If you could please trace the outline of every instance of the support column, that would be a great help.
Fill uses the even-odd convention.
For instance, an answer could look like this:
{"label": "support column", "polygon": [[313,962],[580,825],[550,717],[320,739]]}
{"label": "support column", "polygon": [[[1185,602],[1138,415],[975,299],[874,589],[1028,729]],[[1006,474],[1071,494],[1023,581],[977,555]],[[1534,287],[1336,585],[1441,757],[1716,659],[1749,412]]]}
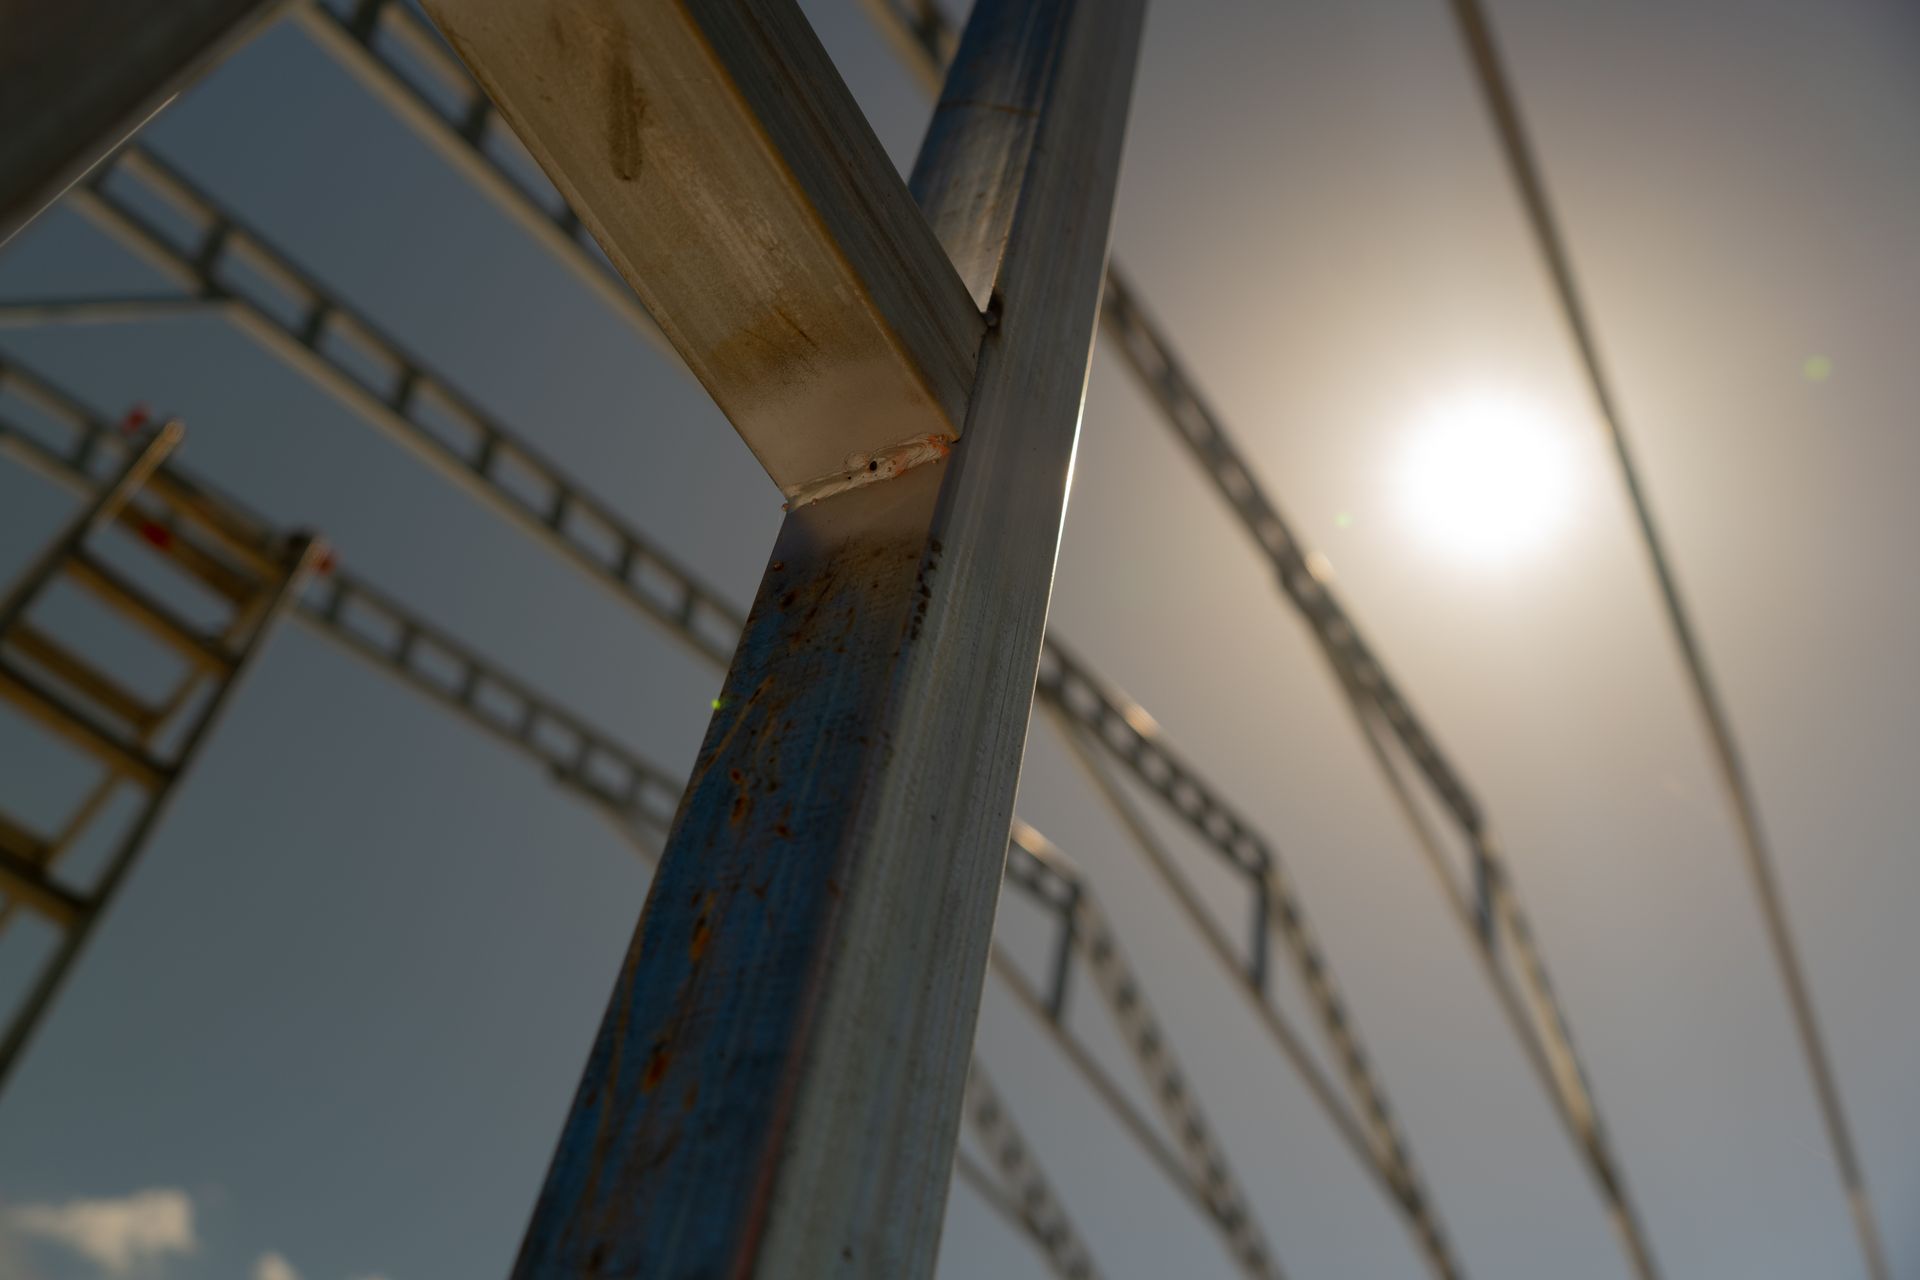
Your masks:
{"label": "support column", "polygon": [[908,196],[798,12],[784,0],[428,0],[433,16],[760,459],[790,505],[514,1272],[522,1280],[579,1275],[917,1277],[932,1273],[1084,393],[1143,6],[1140,0],[984,0],[976,6]]}

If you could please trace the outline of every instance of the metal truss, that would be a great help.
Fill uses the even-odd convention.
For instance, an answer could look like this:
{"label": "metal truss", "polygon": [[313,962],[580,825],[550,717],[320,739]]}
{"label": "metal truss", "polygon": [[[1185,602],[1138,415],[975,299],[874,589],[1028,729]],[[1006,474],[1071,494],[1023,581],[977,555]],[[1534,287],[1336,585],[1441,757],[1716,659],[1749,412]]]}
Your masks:
{"label": "metal truss", "polygon": [[976,1057],[969,1073],[963,1107],[967,1123],[999,1172],[999,1180],[978,1167],[964,1151],[956,1151],[955,1171],[993,1208],[1028,1237],[1060,1280],[1098,1280],[1099,1273],[1089,1250],[1056,1197],[1014,1121],[1008,1106]]}
{"label": "metal truss", "polygon": [[[678,774],[648,761],[339,564],[326,562],[295,598],[292,616],[374,667],[457,714],[490,737],[533,759],[559,785],[582,795],[644,847],[653,847],[664,834],[684,784]],[[0,417],[0,450],[73,492],[87,494],[98,490],[100,462],[117,457],[118,433],[71,396],[15,362],[0,358],[0,390],[29,402],[68,434],[58,446]],[[173,465],[159,473],[167,489],[202,510],[215,511],[236,544],[266,551],[285,537],[237,500],[207,487]],[[177,517],[163,510],[151,522],[170,533],[177,529]]]}
{"label": "metal truss", "polygon": [[[68,197],[68,203],[187,291],[187,299],[70,299],[0,304],[0,324],[127,320],[132,306],[194,304],[219,314],[275,355],[630,603],[705,660],[724,666],[744,620],[713,591],[472,400],[148,148],[136,141]],[[1300,906],[1266,842],[1165,745],[1151,716],[1104,685],[1050,635],[1041,660],[1036,697],[1093,720],[1101,746],[1143,780],[1202,840],[1257,886],[1248,973],[1265,986],[1268,929],[1278,928],[1311,991],[1326,993],[1317,1003],[1368,1122],[1370,1137],[1360,1145],[1442,1277],[1455,1274],[1428,1198],[1393,1125],[1384,1087],[1368,1064]],[[1352,1133],[1351,1114],[1335,1104],[1329,1114],[1342,1133]],[[1334,1099],[1308,1081],[1323,1107]]]}
{"label": "metal truss", "polygon": [[[135,143],[68,198],[77,209],[186,289],[186,299],[61,300],[0,306],[0,323],[158,318],[183,311],[213,310],[624,598],[712,663],[725,663],[743,620],[719,597],[403,347],[148,149]],[[1115,268],[1110,267],[1102,314],[1126,358],[1275,566],[1286,593],[1305,611],[1365,723],[1378,716],[1473,843],[1483,883],[1471,906],[1456,892],[1455,903],[1474,914],[1481,948],[1512,1013],[1511,989],[1493,956],[1487,901],[1501,898],[1519,957],[1538,956],[1496,861],[1475,804],[1262,491],[1225,431]],[[1092,727],[1096,740],[1249,883],[1253,916],[1244,976],[1259,991],[1267,983],[1269,928],[1277,926],[1331,1036],[1367,1125],[1365,1148],[1431,1257],[1441,1240],[1425,1195],[1295,895],[1267,844],[1162,743],[1151,718],[1124,697],[1110,693],[1050,638],[1036,695]],[[556,196],[550,209],[496,158],[502,143],[490,105],[416,14],[393,0],[363,0],[348,19],[322,4],[297,7],[298,21],[316,38],[643,332],[656,332],[644,308],[614,275]],[[382,612],[376,592],[335,577],[339,616]],[[391,631],[386,645],[365,634],[355,650],[379,661],[405,663],[412,649]],[[920,48],[950,40],[930,5],[914,17]],[[436,80],[467,95],[457,122],[422,84]],[[1344,1134],[1353,1120],[1313,1076],[1307,1082]],[[485,719],[490,731],[532,741],[540,735]],[[588,776],[556,759],[557,778]],[[1536,964],[1522,967],[1540,990],[1545,976]]]}
{"label": "metal truss", "polygon": [[[1478,802],[1315,565],[1322,561],[1299,539],[1262,487],[1255,471],[1163,332],[1154,323],[1115,259],[1109,262],[1103,306],[1103,325],[1151,400],[1274,571],[1280,589],[1305,619],[1350,706],[1366,742],[1479,959],[1523,1052],[1553,1104],[1611,1219],[1632,1267],[1646,1280],[1657,1273],[1598,1111],[1598,1106],[1509,869]],[[869,9],[924,79],[935,82],[952,46],[952,30],[933,0],[867,0]],[[1413,799],[1402,765],[1407,763],[1447,818],[1470,855],[1474,885],[1461,886]]]}
{"label": "metal truss", "polygon": [[[1272,847],[1163,740],[1151,715],[1085,668],[1056,639],[1043,657],[1035,697],[1057,717],[1069,744],[1116,815],[1237,986],[1350,1151],[1403,1218],[1436,1276],[1462,1274],[1393,1111],[1296,891]],[[1102,768],[1087,753],[1091,746],[1126,770],[1175,815],[1240,879],[1250,898],[1252,923],[1247,948],[1237,947],[1159,847]],[[1268,935],[1278,932],[1347,1082],[1346,1101],[1307,1048],[1305,1038],[1275,1006],[1269,994]]]}
{"label": "metal truss", "polygon": [[[76,206],[186,286],[186,298],[61,299],[0,305],[0,324],[144,320],[216,310],[631,602],[706,659],[724,665],[742,621],[725,603],[401,348],[144,149],[135,147],[73,198]],[[1636,1272],[1650,1278],[1655,1268],[1510,872],[1476,798],[1394,682],[1289,525],[1116,264],[1109,264],[1101,317],[1130,369],[1274,570],[1279,587],[1305,618],[1397,803],[1406,817],[1522,1046],[1608,1207]],[[1163,744],[1152,719],[1049,642],[1037,696],[1067,723],[1069,741],[1128,828],[1340,1130],[1408,1220],[1438,1274],[1455,1274],[1428,1199],[1295,896],[1270,847]],[[289,9],[297,24],[637,330],[659,343],[658,326],[598,252],[571,209],[538,178],[517,177],[518,142],[429,25],[401,0],[353,0],[344,7],[315,0]],[[633,832],[657,832],[671,812],[672,781],[366,586],[337,573],[299,607],[329,635],[528,754]],[[1708,682],[1622,444],[1622,462],[1734,802],[1871,1270],[1884,1270],[1863,1187],[1726,721]],[[1247,884],[1253,921],[1244,950],[1204,911],[1089,747],[1126,769]],[[1619,428],[1550,211],[1476,5],[1453,0],[1609,426]],[[1268,999],[1268,930],[1278,930],[1340,1060],[1352,1105],[1345,1105]],[[868,0],[915,70],[932,85],[955,50],[955,33],[933,0]],[[1472,885],[1461,884],[1414,792],[1428,794],[1471,859]],[[185,245],[140,205],[153,200],[197,227]],[[1054,995],[1035,1005],[1057,1013],[1066,970],[1061,960]],[[107,189],[116,174],[142,188],[137,199]]]}
{"label": "metal truss", "polygon": [[[1686,675],[1730,811],[1781,980],[1843,1193],[1847,1198],[1866,1271],[1873,1280],[1887,1280],[1889,1267],[1837,1078],[1817,1016],[1811,989],[1790,927],[1775,862],[1727,708],[1712,676],[1702,639],[1695,628],[1626,431],[1621,403],[1602,356],[1598,336],[1573,264],[1568,241],[1552,203],[1488,14],[1478,0],[1450,0],[1450,7],[1521,206],[1587,383],[1594,409],[1607,437],[1658,593],[1679,663]],[[1619,1202],[1628,1246],[1640,1251],[1635,1263],[1643,1276],[1655,1272],[1650,1250],[1623,1194]]]}
{"label": "metal truss", "polygon": [[[160,465],[184,434],[178,423],[170,423],[130,444],[117,469],[0,602],[0,698],[99,766],[97,778],[55,831],[45,835],[28,820],[0,814],[0,929],[24,911],[38,916],[58,931],[58,939],[0,1036],[0,1085],[10,1074],[224,708],[319,553],[317,543],[298,535],[257,547],[235,538],[217,511],[169,484]],[[132,632],[172,655],[174,669],[167,691],[156,697],[75,645],[41,609],[49,590],[83,591],[125,621]],[[110,843],[105,863],[91,878],[73,879],[61,863],[101,822],[124,783],[140,796],[134,813]],[[189,581],[208,610],[225,618],[210,629],[168,598]],[[174,577],[172,584],[155,571],[163,563]],[[110,544],[110,531],[133,535]]]}
{"label": "metal truss", "polygon": [[[1036,990],[1005,951],[995,948],[994,969],[1029,1012],[1041,1021],[1072,1065],[1167,1178],[1215,1228],[1232,1260],[1250,1280],[1279,1276],[1278,1266],[1255,1218],[1244,1191],[1180,1067],[1170,1039],[1149,1007],[1142,985],[1125,958],[1114,931],[1086,881],[1065,855],[1034,828],[1016,820],[1008,852],[1006,880],[1050,913],[1055,929],[1048,989],[1044,995]],[[1076,962],[1087,970],[1179,1150],[1171,1151],[1074,1035],[1067,1021],[1067,995]]]}
{"label": "metal truss", "polygon": [[650,314],[600,252],[574,212],[535,171],[530,182],[510,170],[503,155],[524,158],[524,150],[495,107],[425,19],[401,0],[349,0],[345,5],[305,0],[288,7],[289,18],[569,271],[668,356],[677,361]]}
{"label": "metal truss", "polygon": [[[742,626],[740,616],[603,502],[569,479],[530,442],[506,428],[363,313],[336,295],[149,149],[135,142],[65,198],[70,205],[185,291],[185,301],[220,316],[433,467],[642,610],[700,657],[723,667]],[[0,307],[0,324],[127,319],[129,299],[67,300],[52,304],[10,303]]]}
{"label": "metal truss", "polygon": [[[398,0],[359,0],[346,12],[316,0],[291,10],[299,25],[430,145],[644,335],[660,343],[657,325],[594,245],[580,221],[557,194],[535,190],[510,172],[500,154],[519,148],[490,101],[424,20]],[[1098,739],[1255,887],[1248,973],[1256,987],[1265,988],[1271,908],[1279,903],[1278,922],[1340,1051],[1354,1097],[1367,1113],[1371,1156],[1441,1276],[1455,1273],[1431,1204],[1393,1123],[1384,1088],[1372,1074],[1298,902],[1266,844],[1158,743],[1152,720],[1127,701],[1132,720],[1110,705],[1099,716]],[[1465,830],[1480,831],[1478,808],[1331,593],[1313,573],[1303,550],[1119,271],[1110,261],[1101,318],[1127,360],[1279,571],[1284,588],[1308,614],[1339,668],[1366,675],[1370,695]],[[924,0],[874,0],[885,31],[912,55],[912,64],[934,87],[958,37],[935,5]],[[1057,703],[1069,686],[1093,693],[1079,665],[1050,636],[1036,696]],[[1351,1117],[1333,1107],[1335,1125],[1350,1134]],[[1311,1065],[1305,1054],[1291,1054],[1297,1065]]]}

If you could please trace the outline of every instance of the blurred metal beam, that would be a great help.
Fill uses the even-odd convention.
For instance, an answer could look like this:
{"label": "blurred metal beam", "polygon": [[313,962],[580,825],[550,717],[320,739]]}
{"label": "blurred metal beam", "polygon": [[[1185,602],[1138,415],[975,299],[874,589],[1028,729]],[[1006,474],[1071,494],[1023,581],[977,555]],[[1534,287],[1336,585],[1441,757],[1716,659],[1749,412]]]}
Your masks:
{"label": "blurred metal beam", "polygon": [[1463,1275],[1447,1240],[1438,1211],[1402,1135],[1389,1100],[1291,888],[1275,865],[1268,875],[1248,881],[1253,894],[1279,901],[1278,925],[1296,959],[1301,986],[1319,1017],[1334,1057],[1347,1079],[1349,1100],[1343,1100],[1303,1038],[1241,963],[1232,942],[1094,748],[1091,731],[1050,703],[1071,754],[1094,785],[1125,834],[1153,870],[1298,1075],[1338,1135],[1402,1219],[1435,1276],[1446,1278]]}
{"label": "blurred metal beam", "polygon": [[[655,621],[699,658],[719,666],[727,661],[742,626],[739,613],[607,503],[562,471],[522,433],[511,430],[347,300],[337,295],[157,154],[136,142],[70,194],[68,204],[187,293],[188,300],[220,316],[433,468]],[[150,212],[158,206],[178,216],[161,219]]]}
{"label": "blurred metal beam", "polygon": [[1014,1120],[1009,1106],[976,1058],[969,1073],[964,1103],[965,1118],[1008,1186],[1008,1190],[976,1168],[963,1150],[955,1150],[955,1171],[1030,1240],[1060,1280],[1098,1280],[1098,1272],[1090,1252],[1051,1187]]}
{"label": "blurred metal beam", "polygon": [[[296,603],[295,618],[480,731],[541,765],[551,781],[592,804],[650,865],[656,857],[684,784],[677,776],[655,766],[401,603],[334,563],[326,566]],[[1243,1194],[1209,1193],[1147,1121],[1069,1027],[1065,998],[1071,973],[1085,961],[1101,968],[1103,998],[1124,986],[1139,990],[1115,938],[1094,955],[1092,942],[1109,936],[1110,924],[1098,916],[1091,931],[1082,921],[1091,904],[1079,873],[1035,830],[1017,822],[1003,884],[1032,902],[1056,928],[1049,994],[1043,998],[997,943],[992,966],[1018,1004],[1029,1011],[1097,1102],[1197,1213],[1229,1229],[1228,1243],[1243,1257],[1252,1245],[1257,1277],[1269,1266],[1249,1214],[1221,1219],[1221,1205],[1245,1204]],[[10,422],[0,406],[0,452],[71,492],[96,499],[114,478],[100,468],[125,458],[129,438],[75,398],[17,362],[0,356],[0,393],[32,406],[63,438],[53,443]],[[143,537],[177,533],[168,512],[188,510],[238,559],[268,570],[288,538],[243,503],[171,465],[151,471],[144,483],[167,494],[163,512],[120,510],[119,521]],[[1093,1263],[1030,1157],[1015,1204],[957,1151],[955,1169],[1021,1232],[1063,1278],[1085,1274]],[[43,868],[50,848],[64,845],[99,807],[102,789],[59,839],[43,841],[0,815],[0,890],[58,920],[78,917],[84,900],[48,881]],[[996,1121],[975,1102],[964,1109],[984,1144],[1022,1143],[1004,1106]],[[1227,1166],[1202,1152],[1198,1168]],[[1147,1078],[1157,1097],[1164,1087],[1157,1072]],[[1131,1018],[1137,1023],[1146,1008],[1143,993]],[[238,603],[247,593],[229,589],[222,592]],[[1155,1041],[1161,1033],[1150,1021],[1145,1029]]]}
{"label": "blurred metal beam", "polygon": [[[190,662],[171,693],[150,707],[135,704],[123,685],[28,617],[50,587],[81,572],[94,590],[126,605],[125,616],[146,637],[199,656],[202,637],[117,574],[110,574],[88,554],[88,544],[132,511],[135,498],[167,503],[167,491],[156,483],[161,463],[181,437],[180,425],[171,422],[127,451],[116,477],[95,486],[89,501],[0,603],[0,692],[48,728],[94,758],[105,774],[54,837],[40,838],[12,818],[0,825],[7,846],[0,860],[0,928],[23,906],[55,924],[60,934],[0,1035],[0,1086],[15,1068],[102,915],[136,862],[224,707],[320,552],[314,541],[296,536],[282,545],[280,559],[255,579],[251,591],[234,600],[217,636],[204,637],[206,649],[218,648],[220,663]],[[70,884],[56,878],[62,860],[122,780],[145,792],[127,828],[111,839],[104,866],[89,884]],[[175,539],[155,535],[141,543],[152,557],[174,559]],[[183,507],[175,513],[198,524],[207,513]],[[164,729],[171,749],[154,745]],[[192,560],[175,562],[192,573]]]}
{"label": "blurred metal beam", "polygon": [[164,105],[181,88],[236,47],[279,7],[279,0],[71,0],[15,0],[0,7],[0,240],[2,244]]}
{"label": "blurred metal beam", "polygon": [[[555,783],[586,798],[650,857],[657,853],[685,785],[681,775],[654,764],[426,618],[336,562],[312,576],[294,604],[293,617],[373,667],[457,715],[491,739],[534,760]],[[7,421],[0,406],[0,451],[74,493],[95,495],[106,481],[99,464],[119,458],[127,445],[122,436],[88,408],[15,361],[0,356],[0,391],[22,397],[67,435],[56,444]],[[236,556],[260,561],[288,537],[242,503],[171,465],[155,471],[147,485],[168,495],[168,509],[198,509],[209,513]],[[170,535],[175,527],[164,512],[136,517],[141,530],[151,521]]]}
{"label": "blurred metal beam", "polygon": [[[425,142],[623,319],[678,364],[678,359],[643,304],[595,246],[582,221],[556,192],[533,190],[495,154],[523,146],[501,120],[497,110],[429,24],[402,0],[353,0],[344,12],[333,4],[312,0],[291,7],[290,18]],[[451,91],[459,98],[449,111],[437,99]]]}
{"label": "blurred metal beam", "polygon": [[[1682,669],[1713,756],[1773,952],[1841,1186],[1849,1206],[1865,1267],[1872,1280],[1888,1280],[1890,1272],[1836,1074],[1819,1024],[1811,988],[1790,927],[1775,863],[1727,708],[1713,678],[1624,426],[1624,413],[1600,352],[1599,340],[1573,266],[1570,249],[1550,199],[1489,19],[1477,0],[1449,1],[1510,175],[1615,460]],[[1656,1274],[1643,1227],[1621,1187],[1618,1222],[1643,1276]]]}
{"label": "blurred metal beam", "polygon": [[[1182,1068],[1172,1040],[1150,1006],[1142,983],[1129,963],[1112,926],[1081,873],[1064,854],[1035,829],[1016,820],[1008,853],[1006,878],[1053,916],[1058,938],[1053,998],[1043,1000],[1014,962],[996,947],[993,966],[1005,985],[1054,1038],[1057,1046],[1111,1113],[1216,1231],[1229,1257],[1248,1280],[1279,1280],[1281,1272],[1247,1195]],[[1086,970],[1163,1121],[1178,1149],[1169,1148],[1152,1130],[1071,1031],[1064,1000],[1065,974],[1075,963]]]}

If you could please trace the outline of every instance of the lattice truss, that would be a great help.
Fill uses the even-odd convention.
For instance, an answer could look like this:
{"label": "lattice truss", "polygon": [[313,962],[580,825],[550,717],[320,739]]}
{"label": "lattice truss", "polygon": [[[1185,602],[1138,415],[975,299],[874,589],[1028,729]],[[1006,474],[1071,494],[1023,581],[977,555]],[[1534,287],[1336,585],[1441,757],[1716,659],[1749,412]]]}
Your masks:
{"label": "lattice truss", "polygon": [[[0,448],[79,498],[83,513],[8,598],[0,622],[0,693],[101,763],[100,795],[126,784],[147,798],[104,869],[85,884],[62,879],[61,856],[103,801],[95,798],[52,833],[0,816],[0,927],[24,911],[54,926],[59,941],[0,1050],[0,1074],[12,1063],[267,628],[283,612],[522,756],[607,818],[650,861],[671,824],[684,782],[361,576],[167,458],[178,433],[118,427],[19,363],[0,360]],[[64,203],[175,283],[173,298],[59,297],[0,303],[0,325],[216,314],[718,671],[725,670],[746,623],[740,612],[608,503],[228,209],[136,136],[67,195]],[[1383,1085],[1275,847],[1168,742],[1152,717],[1051,634],[1041,660],[1036,697],[1166,893],[1169,917],[1194,930],[1437,1277],[1464,1276]],[[1656,1272],[1514,885],[1478,803],[1340,603],[1123,273],[1110,264],[1100,311],[1106,339],[1235,517],[1318,644],[1486,977],[1639,1274]],[[1004,886],[1047,921],[1049,961],[1036,973],[996,945],[991,970],[1148,1164],[1216,1235],[1224,1255],[1247,1277],[1278,1277],[1281,1263],[1087,876],[1037,830],[1016,820]],[[306,0],[286,15],[645,340],[661,341],[655,324],[551,187],[528,185],[512,133],[419,12],[397,0]],[[1015,1116],[1030,1100],[975,1062],[963,1110],[972,1139],[955,1172],[1064,1278],[1098,1274],[1098,1250],[1081,1237]],[[109,601],[129,624],[185,660],[185,681],[156,701],[140,696],[33,621],[33,600],[62,574]],[[1244,889],[1244,918],[1223,920],[1159,840],[1135,796],[1158,807]],[[930,2],[873,3],[876,17],[935,88],[955,36]],[[92,548],[110,533],[227,607],[214,622],[184,618],[133,567]],[[1116,1029],[1125,1060],[1105,1062],[1076,1029],[1073,1006],[1097,999]],[[1315,1025],[1297,1026],[1274,999],[1276,965],[1291,968]],[[1131,1071],[1160,1116],[1143,1114],[1116,1076]],[[1446,843],[1466,849],[1470,876],[1452,871]],[[1424,799],[1449,830],[1431,830]]]}

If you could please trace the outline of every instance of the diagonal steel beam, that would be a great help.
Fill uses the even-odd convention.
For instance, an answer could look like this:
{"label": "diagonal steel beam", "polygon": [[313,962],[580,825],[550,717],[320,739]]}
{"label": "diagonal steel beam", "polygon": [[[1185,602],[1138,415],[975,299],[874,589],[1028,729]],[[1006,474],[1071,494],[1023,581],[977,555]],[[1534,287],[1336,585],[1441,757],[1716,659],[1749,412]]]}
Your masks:
{"label": "diagonal steel beam", "polygon": [[8,239],[157,111],[177,92],[264,24],[282,0],[172,0],[159,6],[137,0],[65,0],[54,4],[16,3],[0,6],[0,244]]}

